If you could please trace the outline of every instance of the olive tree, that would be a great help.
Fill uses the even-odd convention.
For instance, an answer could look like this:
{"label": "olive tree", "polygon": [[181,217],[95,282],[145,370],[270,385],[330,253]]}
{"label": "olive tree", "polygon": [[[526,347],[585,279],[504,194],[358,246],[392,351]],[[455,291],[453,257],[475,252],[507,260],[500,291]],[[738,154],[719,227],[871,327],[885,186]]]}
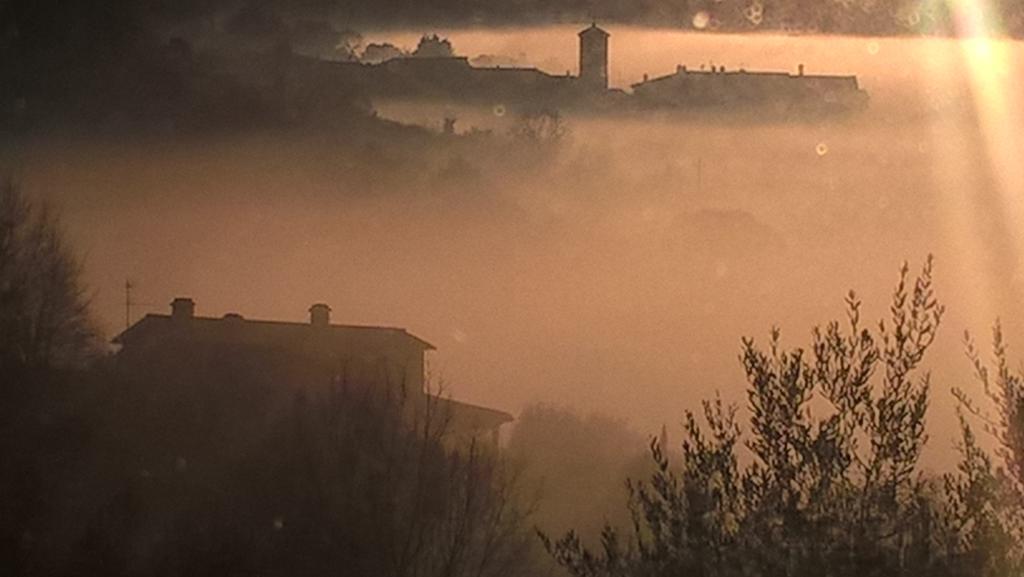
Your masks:
{"label": "olive tree", "polygon": [[628,481],[634,527],[624,538],[616,528],[605,527],[600,551],[587,550],[573,531],[556,540],[541,535],[550,553],[574,575],[822,576],[923,574],[933,569],[939,556],[933,533],[934,511],[918,463],[926,439],[925,420],[929,397],[929,375],[919,369],[944,313],[933,291],[931,258],[915,279],[902,267],[887,316],[872,329],[861,323],[861,302],[853,292],[847,298],[847,319],[814,329],[809,348],[783,348],[779,330],[773,330],[766,349],[744,338],[740,357],[746,380],[748,433],[741,431],[738,408],[718,400],[704,402],[702,420],[690,412],[685,414],[681,465],[671,465],[665,448],[654,438],[650,447],[657,471],[646,481]]}
{"label": "olive tree", "polygon": [[[997,323],[993,330],[992,354],[994,366],[987,364],[970,335],[965,335],[967,353],[987,407],[983,407],[964,389],[956,388],[952,391],[958,400],[962,437],[960,447],[962,458],[956,473],[945,475],[945,543],[961,574],[988,577],[1007,577],[1024,573],[1024,372],[1011,368],[1001,326]],[[995,445],[994,458],[982,447],[971,426],[972,420],[981,422],[984,430]]]}

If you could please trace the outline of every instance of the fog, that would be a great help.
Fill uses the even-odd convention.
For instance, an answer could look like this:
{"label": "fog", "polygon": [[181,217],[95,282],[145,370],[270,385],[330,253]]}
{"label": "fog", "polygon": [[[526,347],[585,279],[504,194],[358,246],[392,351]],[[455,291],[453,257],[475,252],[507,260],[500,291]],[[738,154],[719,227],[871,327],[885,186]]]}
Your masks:
{"label": "fog", "polygon": [[[559,146],[514,158],[475,152],[472,141],[396,152],[349,144],[352,134],[250,132],[242,135],[120,138],[68,133],[40,135],[3,151],[3,168],[10,168],[27,192],[53,200],[83,256],[85,276],[105,333],[111,337],[124,327],[124,281],[134,282],[132,317],[165,310],[174,296],[192,296],[200,315],[302,320],[311,302],[331,303],[334,322],[400,326],[436,345],[431,370],[456,398],[516,412],[531,402],[546,401],[629,419],[644,434],[677,424],[683,411],[719,389],[725,398],[742,402],[743,374],[737,359],[741,335],[765,339],[771,326],[780,325],[786,345],[807,346],[811,326],[843,317],[843,297],[850,288],[862,295],[866,320],[882,319],[902,260],[918,269],[930,252],[936,256],[939,294],[948,308],[944,329],[925,363],[935,371],[930,463],[951,464],[953,403],[949,387],[970,385],[970,366],[962,352],[964,329],[987,341],[991,324],[1002,316],[1012,346],[1024,343],[1019,311],[1024,291],[1019,174],[1011,163],[1020,159],[1022,44],[948,40],[708,35],[611,27],[611,84],[615,87],[710,62],[732,69],[794,71],[801,62],[810,73],[856,74],[872,98],[868,112],[852,117],[791,123],[668,115],[564,116],[570,136]],[[509,55],[556,73],[576,70],[575,27],[441,31],[462,55]],[[503,134],[516,119],[499,108],[380,102],[380,116],[439,130],[444,115],[456,115],[460,134],[477,127]],[[364,39],[413,46],[423,30],[364,33]]]}

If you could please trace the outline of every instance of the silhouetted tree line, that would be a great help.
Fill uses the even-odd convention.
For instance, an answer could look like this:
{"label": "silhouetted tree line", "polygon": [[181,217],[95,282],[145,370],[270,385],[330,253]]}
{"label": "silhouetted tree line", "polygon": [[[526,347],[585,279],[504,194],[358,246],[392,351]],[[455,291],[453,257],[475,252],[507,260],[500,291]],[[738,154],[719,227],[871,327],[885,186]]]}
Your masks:
{"label": "silhouetted tree line", "polygon": [[75,262],[51,213],[29,201],[8,181],[0,191],[0,484],[0,575],[285,575],[502,576],[522,570],[524,552],[533,538],[522,521],[525,513],[514,493],[514,474],[497,456],[472,444],[454,446],[448,439],[451,418],[437,398],[395,384],[341,378],[314,380],[303,361],[269,347],[264,350],[232,346],[170,348],[142,367],[104,355],[93,333]]}
{"label": "silhouetted tree line", "polygon": [[957,471],[937,478],[924,475],[919,468],[930,389],[929,375],[918,370],[925,353],[935,337],[943,311],[933,293],[931,260],[913,281],[904,267],[890,307],[890,318],[871,330],[861,324],[860,301],[850,293],[847,321],[813,330],[810,348],[784,349],[775,329],[766,350],[744,339],[741,360],[746,374],[748,427],[741,433],[737,407],[715,400],[703,403],[703,421],[689,411],[685,417],[685,436],[678,454],[654,438],[650,447],[656,471],[647,479],[627,483],[634,526],[626,533],[606,525],[597,551],[588,548],[574,531],[554,540],[542,534],[546,548],[574,576],[635,575],[759,576],[880,576],[907,575],[1011,577],[1024,571],[1024,495],[1021,463],[1024,456],[1024,388],[1021,373],[1010,370],[999,330],[995,333],[996,370],[991,372],[970,347],[978,375],[999,412],[993,418],[966,402],[967,412],[984,417],[999,446],[995,459],[980,447],[967,417],[962,417],[961,461]]}

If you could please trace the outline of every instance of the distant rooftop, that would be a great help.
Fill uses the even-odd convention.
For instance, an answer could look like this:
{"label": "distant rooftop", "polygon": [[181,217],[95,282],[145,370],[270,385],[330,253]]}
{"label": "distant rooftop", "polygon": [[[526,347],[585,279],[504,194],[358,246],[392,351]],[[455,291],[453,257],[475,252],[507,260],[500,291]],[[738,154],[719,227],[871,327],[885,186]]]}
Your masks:
{"label": "distant rooftop", "polygon": [[634,87],[652,84],[678,78],[682,76],[693,77],[719,77],[723,76],[765,78],[788,78],[788,79],[819,82],[823,81],[844,82],[855,81],[857,77],[852,75],[804,74],[802,64],[797,74],[784,71],[750,71],[743,68],[728,70],[723,66],[713,66],[709,69],[694,69],[679,65],[675,72],[653,78],[646,77],[642,81],[631,85]]}
{"label": "distant rooftop", "polygon": [[307,337],[314,331],[336,338],[379,341],[383,340],[404,339],[426,350],[436,350],[432,344],[398,327],[337,324],[330,323],[330,307],[321,303],[310,306],[310,322],[297,322],[270,320],[249,320],[236,313],[228,313],[220,317],[204,317],[194,315],[195,303],[189,298],[176,298],[171,304],[171,314],[148,314],[114,338],[112,342],[123,345],[143,335],[173,329],[178,326],[187,326],[205,335],[230,334],[237,338],[242,331],[247,339],[263,341],[285,341]]}
{"label": "distant rooftop", "polygon": [[605,36],[611,36],[608,32],[597,26],[596,22],[578,33],[579,37],[580,36],[588,35],[596,33]]}

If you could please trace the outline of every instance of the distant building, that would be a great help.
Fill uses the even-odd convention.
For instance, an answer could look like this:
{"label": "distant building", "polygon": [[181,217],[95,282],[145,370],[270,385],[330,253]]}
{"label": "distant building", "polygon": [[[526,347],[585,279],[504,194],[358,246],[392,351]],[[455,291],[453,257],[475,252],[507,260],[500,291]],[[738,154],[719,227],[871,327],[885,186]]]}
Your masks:
{"label": "distant building", "polygon": [[579,76],[551,74],[534,67],[510,66],[474,66],[468,58],[452,55],[450,43],[436,36],[425,36],[415,57],[402,54],[377,63],[306,61],[293,64],[294,82],[308,85],[355,89],[370,98],[430,99],[500,105],[504,108],[541,109],[575,108],[590,111],[615,110],[690,109],[756,107],[787,114],[805,112],[843,112],[866,107],[868,94],[858,86],[857,76],[805,75],[801,64],[798,74],[779,72],[751,72],[712,65],[708,70],[692,70],[680,65],[674,74],[651,78],[632,85],[632,94],[609,87],[609,33],[593,23],[579,32]]}
{"label": "distant building", "polygon": [[578,33],[579,39],[579,80],[586,88],[592,91],[604,91],[608,89],[608,47],[609,33],[594,24]]}
{"label": "distant building", "polygon": [[675,73],[643,81],[632,86],[634,96],[640,106],[652,108],[673,107],[677,108],[738,107],[773,108],[780,112],[805,111],[836,112],[863,108],[867,103],[867,93],[860,89],[856,76],[805,75],[803,65],[799,65],[797,74],[782,72],[749,72],[743,69],[731,70],[713,65],[708,69],[693,70],[679,65]]}
{"label": "distant building", "polygon": [[198,360],[241,354],[256,361],[251,365],[280,376],[281,386],[302,390],[326,388],[333,384],[351,383],[398,389],[408,393],[416,404],[429,401],[451,418],[451,436],[461,442],[471,439],[497,448],[500,426],[512,420],[508,413],[430,395],[424,383],[425,352],[435,349],[431,344],[399,328],[331,324],[330,309],[325,303],[311,306],[309,323],[251,320],[233,313],[218,317],[196,317],[194,301],[179,297],[172,302],[170,315],[148,314],[114,339],[121,347],[116,357],[120,366],[133,374],[196,377],[196,371],[206,370]]}

